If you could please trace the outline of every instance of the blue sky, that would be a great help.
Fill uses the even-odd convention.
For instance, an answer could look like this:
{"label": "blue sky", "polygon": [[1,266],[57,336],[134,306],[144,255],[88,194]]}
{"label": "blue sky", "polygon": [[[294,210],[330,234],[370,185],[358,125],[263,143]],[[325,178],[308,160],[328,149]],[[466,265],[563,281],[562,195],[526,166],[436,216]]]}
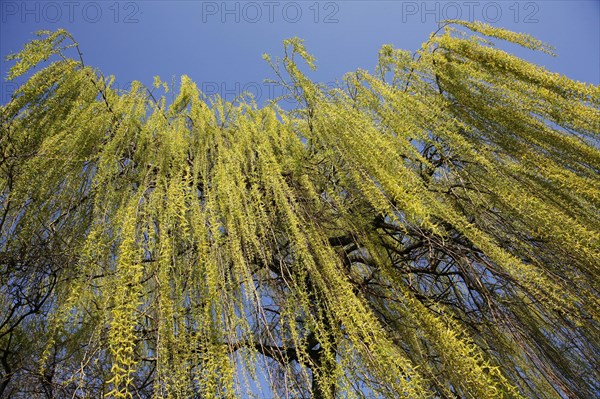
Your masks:
{"label": "blue sky", "polygon": [[[80,44],[86,64],[99,68],[105,75],[115,75],[118,87],[125,87],[134,79],[151,86],[155,74],[167,82],[178,81],[181,74],[188,74],[206,94],[218,93],[230,100],[245,89],[253,93],[260,102],[280,94],[280,89],[264,83],[264,78],[275,78],[261,54],[282,55],[282,40],[294,36],[304,38],[309,51],[316,56],[318,69],[311,77],[322,82],[333,82],[347,72],[360,68],[372,69],[376,62],[377,51],[383,43],[390,43],[399,48],[415,51],[436,27],[439,19],[460,17],[464,19],[479,20],[517,31],[529,33],[555,47],[558,58],[519,49],[516,54],[571,78],[596,84],[600,83],[600,0],[548,1],[353,1],[164,1],[14,1],[0,0],[0,55],[4,58],[7,54],[18,51],[33,35],[35,30],[64,28],[70,31]],[[0,69],[2,75],[0,103],[5,103],[16,85],[3,81],[10,63],[2,62]]]}

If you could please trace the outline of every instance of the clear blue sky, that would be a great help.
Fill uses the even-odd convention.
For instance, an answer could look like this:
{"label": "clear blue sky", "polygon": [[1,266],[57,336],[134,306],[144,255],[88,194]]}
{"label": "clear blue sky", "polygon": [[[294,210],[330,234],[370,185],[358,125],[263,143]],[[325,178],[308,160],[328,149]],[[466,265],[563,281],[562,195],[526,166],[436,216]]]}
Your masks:
{"label": "clear blue sky", "polygon": [[[517,54],[577,80],[600,84],[600,0],[548,1],[366,1],[164,1],[14,1],[0,0],[0,54],[3,58],[8,54],[19,50],[33,35],[35,30],[64,28],[70,31],[80,44],[86,63],[98,68],[106,75],[114,74],[119,87],[124,87],[133,80],[139,80],[150,86],[155,75],[169,82],[186,73],[208,94],[218,92],[229,100],[245,88],[259,97],[260,103],[281,91],[264,83],[263,79],[275,77],[260,56],[265,52],[274,55],[282,55],[282,40],[295,35],[305,39],[309,51],[317,57],[318,71],[312,75],[313,79],[330,83],[347,72],[360,68],[373,69],[379,47],[386,42],[400,48],[415,50],[437,26],[436,20],[459,17],[484,21],[517,31],[529,33],[555,47],[558,58],[523,50]],[[5,103],[16,86],[3,81],[10,63],[2,62],[0,69],[3,78],[0,103]]]}

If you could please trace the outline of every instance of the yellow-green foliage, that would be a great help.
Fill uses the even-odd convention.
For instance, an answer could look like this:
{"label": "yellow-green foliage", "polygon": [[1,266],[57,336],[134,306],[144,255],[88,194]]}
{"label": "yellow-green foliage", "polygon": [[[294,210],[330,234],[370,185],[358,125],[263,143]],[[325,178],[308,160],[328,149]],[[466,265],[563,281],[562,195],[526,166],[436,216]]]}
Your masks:
{"label": "yellow-green foliage", "polygon": [[[549,52],[548,46],[528,36],[477,23],[450,21],[444,30],[432,36],[415,55],[384,45],[374,73],[362,70],[347,75],[341,88],[325,89],[302,72],[303,61],[314,70],[314,60],[298,38],[285,40],[283,60],[266,58],[298,105],[291,111],[272,104],[259,109],[251,99],[233,103],[205,97],[185,75],[172,104],[150,92],[169,87],[156,76],[152,91],[136,81],[128,92],[113,90],[111,81],[67,54],[79,50],[66,31],[46,32],[17,54],[8,78],[19,77],[57,53],[63,57],[30,76],[8,104],[1,107],[0,194],[1,203],[0,276],[0,346],[7,389],[24,394],[37,385],[71,397],[159,398],[312,397],[320,399],[374,397],[439,398],[592,397],[599,392],[600,152],[598,147],[600,88],[557,75],[493,47],[493,40],[506,40],[534,50]],[[26,348],[26,361],[15,358],[16,348]]]}

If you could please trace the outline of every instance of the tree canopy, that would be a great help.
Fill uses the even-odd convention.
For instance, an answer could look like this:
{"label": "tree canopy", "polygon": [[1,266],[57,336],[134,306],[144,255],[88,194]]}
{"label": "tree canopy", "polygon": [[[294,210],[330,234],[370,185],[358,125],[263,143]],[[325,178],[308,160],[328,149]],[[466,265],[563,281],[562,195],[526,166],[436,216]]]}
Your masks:
{"label": "tree canopy", "polygon": [[113,89],[114,79],[85,64],[76,42],[66,30],[44,31],[15,56],[7,78],[28,77],[0,112],[0,394],[7,397],[243,398],[594,398],[600,391],[600,144],[600,87],[572,80],[516,57],[496,46],[504,40],[537,51],[552,52],[548,46],[529,36],[478,23],[449,21],[414,53],[383,45],[374,70],[348,73],[334,89],[309,78],[315,60],[296,37],[285,41],[282,58],[264,57],[295,106],[284,110],[275,101],[260,107],[247,95],[233,102],[203,95],[189,78],[183,75],[174,101],[168,103],[163,93],[171,88],[156,77],[153,89],[134,81],[129,91]]}

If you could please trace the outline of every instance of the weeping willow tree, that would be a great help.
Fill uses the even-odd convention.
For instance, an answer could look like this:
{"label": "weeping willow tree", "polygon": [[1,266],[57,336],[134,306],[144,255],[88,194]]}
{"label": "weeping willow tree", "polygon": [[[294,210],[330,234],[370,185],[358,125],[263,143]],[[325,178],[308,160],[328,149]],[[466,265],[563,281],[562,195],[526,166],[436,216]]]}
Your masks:
{"label": "weeping willow tree", "polygon": [[299,39],[286,40],[282,58],[264,57],[296,106],[286,110],[274,102],[260,108],[247,96],[232,103],[204,96],[186,75],[172,103],[153,93],[171,89],[157,78],[152,90],[135,81],[127,92],[113,88],[114,81],[84,63],[72,38],[66,31],[44,32],[16,55],[7,78],[29,77],[1,110],[0,175],[0,397],[227,398],[594,398],[600,391],[600,144],[600,88],[552,73],[501,50],[493,43],[507,41],[543,53],[552,51],[534,38],[478,23],[452,21],[430,37],[415,54],[383,45],[375,70],[350,73],[333,89],[312,81],[306,73],[315,63]]}

